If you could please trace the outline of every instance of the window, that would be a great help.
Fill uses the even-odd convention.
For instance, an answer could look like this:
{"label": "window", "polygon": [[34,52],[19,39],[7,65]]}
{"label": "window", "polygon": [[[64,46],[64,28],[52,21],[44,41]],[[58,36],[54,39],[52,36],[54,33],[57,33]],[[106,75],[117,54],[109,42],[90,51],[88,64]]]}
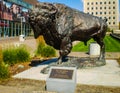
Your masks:
{"label": "window", "polygon": [[99,8],[102,9],[102,7]]}
{"label": "window", "polygon": [[86,4],[89,5],[89,2]]}
{"label": "window", "polygon": [[102,2],[99,3],[102,4]]}
{"label": "window", "polygon": [[91,14],[93,15],[95,13],[92,12]]}
{"label": "window", "polygon": [[111,23],[112,22],[109,22],[109,26]]}
{"label": "window", "polygon": [[93,3],[92,1],[91,5],[95,4]]}
{"label": "window", "polygon": [[99,12],[96,12],[96,16],[98,13]]}
{"label": "window", "polygon": [[115,22],[112,23],[115,24]]}
{"label": "window", "polygon": [[111,17],[108,18],[111,19]]}
{"label": "window", "polygon": [[113,3],[114,4],[115,4],[114,0]]}
{"label": "window", "polygon": [[112,8],[115,9],[115,6]]}
{"label": "window", "polygon": [[108,3],[111,4],[111,2]]}
{"label": "window", "polygon": [[112,13],[115,14],[115,12]]}
{"label": "window", "polygon": [[99,2],[96,2],[96,6],[98,3]]}
{"label": "window", "polygon": [[89,7],[86,9],[89,10]]}
{"label": "window", "polygon": [[102,14],[102,12],[99,13]]}
{"label": "window", "polygon": [[111,9],[111,7],[108,8]]}
{"label": "window", "polygon": [[115,17],[112,18],[115,19]]}
{"label": "window", "polygon": [[111,14],[111,12],[108,13]]}
{"label": "window", "polygon": [[92,7],[91,9],[93,10],[95,8]]}
{"label": "window", "polygon": [[103,8],[106,9],[106,7]]}
{"label": "window", "polygon": [[106,2],[103,3],[106,4]]}
{"label": "window", "polygon": [[96,11],[98,8],[99,7],[96,7]]}
{"label": "window", "polygon": [[106,12],[103,13],[106,14]]}

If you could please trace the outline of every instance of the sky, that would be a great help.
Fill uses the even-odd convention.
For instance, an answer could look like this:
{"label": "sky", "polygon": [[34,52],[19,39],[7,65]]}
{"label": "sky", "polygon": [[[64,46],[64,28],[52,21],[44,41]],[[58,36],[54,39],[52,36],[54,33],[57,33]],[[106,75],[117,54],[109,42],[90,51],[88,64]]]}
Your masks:
{"label": "sky", "polygon": [[[58,3],[62,3],[71,7],[77,9],[81,11],[83,11],[83,0],[39,0],[37,1],[45,2]],[[120,20],[120,0],[119,1],[119,22]]]}
{"label": "sky", "polygon": [[73,8],[77,9],[81,11],[83,11],[83,5],[82,1],[84,0],[39,0],[37,1],[43,2],[47,2],[58,3],[62,3]]}

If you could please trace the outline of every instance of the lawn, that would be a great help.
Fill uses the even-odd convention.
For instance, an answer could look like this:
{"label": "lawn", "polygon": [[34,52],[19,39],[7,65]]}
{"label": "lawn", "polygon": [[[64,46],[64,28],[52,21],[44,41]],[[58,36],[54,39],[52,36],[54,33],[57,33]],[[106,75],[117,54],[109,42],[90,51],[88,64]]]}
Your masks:
{"label": "lawn", "polygon": [[[114,39],[114,38],[110,36],[106,36],[104,39],[105,44],[106,48],[105,46],[106,52],[120,52],[120,41],[116,39]],[[92,42],[96,42],[92,39],[87,42],[87,46],[85,46],[83,42],[81,42],[75,45],[72,49],[72,51],[77,52],[88,52],[89,50],[89,44]]]}

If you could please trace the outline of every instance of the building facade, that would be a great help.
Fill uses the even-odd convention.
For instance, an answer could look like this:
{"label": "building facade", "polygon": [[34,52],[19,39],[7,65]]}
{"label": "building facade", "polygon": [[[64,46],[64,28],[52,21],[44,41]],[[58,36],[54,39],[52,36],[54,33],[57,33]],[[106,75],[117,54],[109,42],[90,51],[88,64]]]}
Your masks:
{"label": "building facade", "polygon": [[85,13],[92,14],[92,15],[100,17],[104,19],[105,18],[109,19],[108,20],[108,22],[107,22],[109,27],[112,29],[119,29],[119,0],[83,0],[84,2],[84,11]]}
{"label": "building facade", "polygon": [[29,36],[31,32],[31,30],[30,26],[27,22],[27,21],[29,14],[29,10],[32,9],[33,5],[35,5],[37,2],[37,0],[32,0],[35,2],[31,2],[31,0],[0,0],[0,38],[3,37],[11,37],[18,36],[22,34],[26,35],[24,36]]}

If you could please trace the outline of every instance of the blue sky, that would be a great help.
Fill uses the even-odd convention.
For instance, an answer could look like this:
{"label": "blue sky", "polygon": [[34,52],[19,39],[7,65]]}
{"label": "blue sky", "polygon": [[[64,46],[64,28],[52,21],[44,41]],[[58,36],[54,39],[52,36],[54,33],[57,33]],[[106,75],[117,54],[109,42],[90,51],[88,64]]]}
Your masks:
{"label": "blue sky", "polygon": [[58,3],[62,3],[71,7],[77,9],[81,11],[83,11],[83,5],[82,0],[39,0],[37,1],[46,2]]}
{"label": "blue sky", "polygon": [[[83,0],[39,0],[37,1],[45,2],[49,2],[56,3],[54,2],[58,3],[62,3],[67,5],[73,8],[77,9],[81,11],[83,11]],[[119,1],[119,21],[120,19],[120,0]]]}

